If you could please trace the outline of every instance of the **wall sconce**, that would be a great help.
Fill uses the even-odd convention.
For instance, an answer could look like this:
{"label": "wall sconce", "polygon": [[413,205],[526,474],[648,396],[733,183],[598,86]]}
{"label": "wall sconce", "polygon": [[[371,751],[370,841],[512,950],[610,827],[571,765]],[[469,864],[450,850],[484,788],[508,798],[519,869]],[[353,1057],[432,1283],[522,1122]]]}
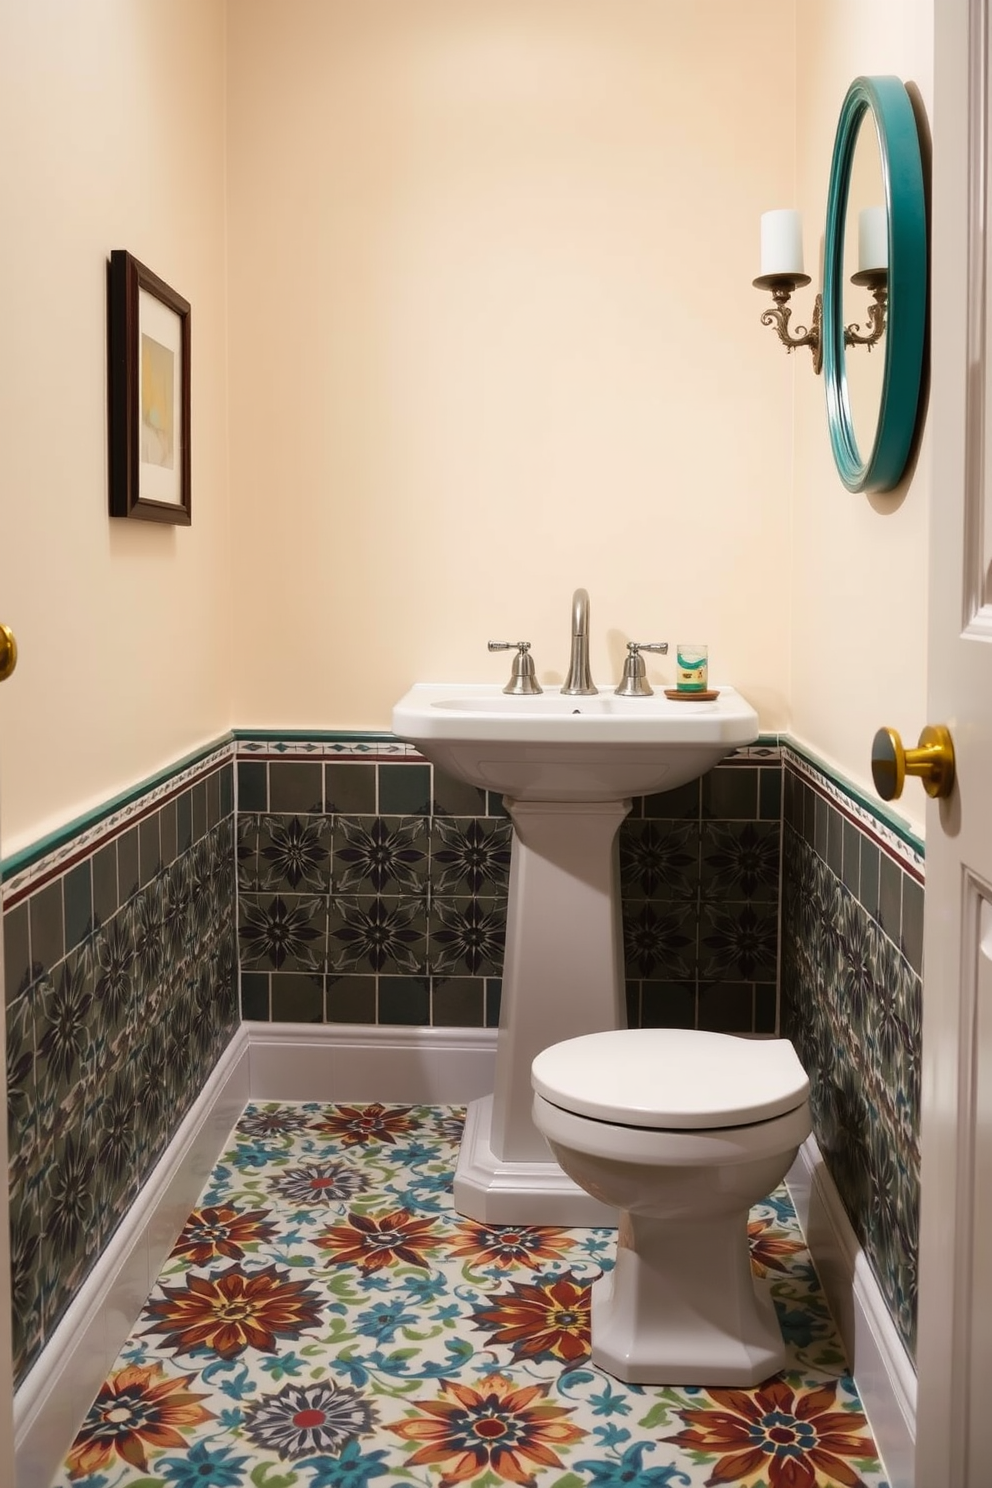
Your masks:
{"label": "wall sconce", "polygon": [[[809,284],[812,280],[804,271],[801,213],[791,209],[778,209],[761,214],[761,274],[752,281],[754,286],[771,293],[775,305],[761,314],[761,324],[774,326],[780,340],[789,352],[798,347],[808,346],[812,352],[814,372],[819,375],[822,368],[822,294],[815,295],[812,320],[809,327],[797,326],[797,335],[790,334],[789,325],[792,313],[788,303],[795,290]],[[870,289],[875,303],[867,311],[867,333],[862,334],[858,323],[845,327],[844,340],[846,346],[863,345],[870,349],[884,334],[888,279],[887,256],[887,217],[885,206],[865,208],[859,214],[859,269],[851,278],[852,284]]]}

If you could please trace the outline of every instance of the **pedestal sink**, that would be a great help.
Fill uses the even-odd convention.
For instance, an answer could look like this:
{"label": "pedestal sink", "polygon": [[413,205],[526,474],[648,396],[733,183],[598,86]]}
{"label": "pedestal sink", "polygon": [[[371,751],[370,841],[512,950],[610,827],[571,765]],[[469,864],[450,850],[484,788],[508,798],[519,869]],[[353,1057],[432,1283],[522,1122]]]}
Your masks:
{"label": "pedestal sink", "polygon": [[617,832],[634,796],[668,790],[701,775],[738,746],[752,742],[758,733],[757,713],[733,688],[721,686],[712,702],[675,701],[658,694],[630,699],[605,690],[590,696],[563,695],[554,688],[538,696],[506,696],[496,684],[417,684],[394,706],[393,731],[450,774],[475,786],[501,793],[513,824],[505,954],[494,1094],[469,1106],[454,1186],[455,1208],[469,1217],[491,1224],[578,1226],[615,1223],[615,1213],[579,1189],[561,1171],[531,1119],[530,1063],[542,1049],[559,1040],[624,1025],[623,954],[620,915]]}

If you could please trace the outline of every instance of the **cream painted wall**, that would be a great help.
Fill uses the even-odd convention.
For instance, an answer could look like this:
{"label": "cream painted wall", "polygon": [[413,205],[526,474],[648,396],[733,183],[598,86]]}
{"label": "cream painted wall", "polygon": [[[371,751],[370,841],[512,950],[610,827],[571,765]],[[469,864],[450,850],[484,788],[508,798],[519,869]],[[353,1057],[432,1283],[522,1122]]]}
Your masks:
{"label": "cream painted wall", "polygon": [[[793,200],[795,115],[792,62],[769,73],[769,52],[792,59],[793,1],[517,0],[238,1],[229,11],[231,480],[236,512],[235,718],[245,725],[388,728],[392,703],[415,678],[504,679],[509,661],[486,655],[487,638],[531,639],[540,678],[559,682],[567,663],[571,591],[580,584],[591,591],[595,674],[618,678],[626,639],[707,640],[714,680],[733,680],[759,707],[765,729],[788,725],[793,366],[758,322],[758,213]],[[672,660],[648,667],[655,681],[672,678]]]}
{"label": "cream painted wall", "polygon": [[[0,12],[0,158],[2,326],[0,370],[0,618],[14,627],[20,646],[19,670],[0,690],[3,852],[10,853],[230,727],[230,564],[226,418],[225,197],[225,7],[221,0],[33,0]],[[112,248],[126,247],[192,302],[193,526],[181,529],[107,517],[105,267]]]}
{"label": "cream painted wall", "polygon": [[[926,718],[927,526],[932,482],[925,432],[915,469],[896,492],[873,498],[847,492],[834,472],[827,429],[822,383],[801,366],[796,373],[795,539],[792,556],[792,733],[813,751],[871,793],[870,748],[873,735],[881,724],[898,728],[906,745],[914,745]],[[807,259],[822,262],[822,233],[836,120],[849,83],[858,75],[895,74],[917,90],[928,119],[932,106],[933,0],[808,0],[797,7],[797,56],[804,82],[797,101],[799,195],[807,227]],[[899,804],[900,815],[923,836],[925,794],[912,781]]]}

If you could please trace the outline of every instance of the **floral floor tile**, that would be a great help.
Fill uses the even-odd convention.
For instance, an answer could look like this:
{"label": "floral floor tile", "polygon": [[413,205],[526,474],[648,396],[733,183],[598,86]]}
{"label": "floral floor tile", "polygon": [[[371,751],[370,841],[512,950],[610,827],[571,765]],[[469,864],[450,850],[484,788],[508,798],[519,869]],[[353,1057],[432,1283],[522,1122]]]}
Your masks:
{"label": "floral floor tile", "polygon": [[788,1370],[752,1390],[625,1386],[589,1363],[589,1289],[614,1260],[614,1230],[495,1227],[464,1219],[452,1209],[451,1182],[464,1113],[458,1107],[306,1104],[248,1106],[52,1488],[364,1488],[377,1480],[438,1488],[584,1488],[704,1488],[704,1484],[760,1488],[885,1488],[885,1476],[788,1196],[782,1188],[753,1210],[749,1227],[754,1270],[773,1295],[790,1350]]}

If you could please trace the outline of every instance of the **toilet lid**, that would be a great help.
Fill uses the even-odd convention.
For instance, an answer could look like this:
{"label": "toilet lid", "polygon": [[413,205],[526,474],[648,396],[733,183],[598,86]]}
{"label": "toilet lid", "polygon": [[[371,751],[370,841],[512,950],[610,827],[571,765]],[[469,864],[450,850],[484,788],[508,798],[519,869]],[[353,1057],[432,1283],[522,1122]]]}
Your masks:
{"label": "toilet lid", "polygon": [[698,1129],[751,1124],[782,1115],[800,1106],[808,1096],[809,1080],[789,1040],[748,1039],[704,1031],[673,1029],[624,1029],[582,1036],[553,1045],[540,1053],[532,1064],[533,1089],[553,1104],[571,1112],[615,1124],[646,1128]]}

